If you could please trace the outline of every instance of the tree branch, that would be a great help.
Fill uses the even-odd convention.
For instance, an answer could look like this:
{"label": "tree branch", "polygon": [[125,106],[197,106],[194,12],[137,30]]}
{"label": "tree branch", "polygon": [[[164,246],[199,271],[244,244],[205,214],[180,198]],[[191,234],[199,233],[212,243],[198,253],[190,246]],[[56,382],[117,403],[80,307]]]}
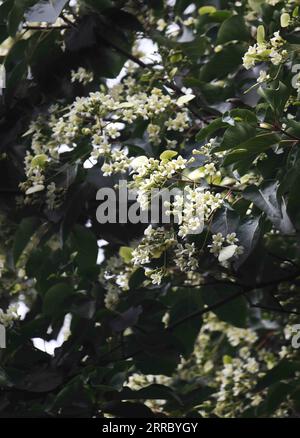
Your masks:
{"label": "tree branch", "polygon": [[[241,290],[222,300],[221,300],[214,304],[206,307],[203,309],[195,311],[172,324],[165,329],[166,332],[170,332],[182,324],[190,320],[215,310],[224,305],[229,303],[242,296],[245,296],[248,302],[249,302],[246,294],[254,290],[263,288],[277,284],[295,278],[300,275],[300,271],[299,271],[278,280],[272,280],[268,282],[264,282],[249,286],[235,283],[231,282],[226,283],[240,288]],[[108,356],[117,351],[121,348],[123,348],[122,344],[118,344],[110,351],[106,353],[99,358],[99,362]],[[288,314],[300,314],[296,312],[283,309],[284,310],[267,308],[266,310]],[[139,349],[122,359],[127,359],[131,358],[144,351],[141,349]],[[152,331],[147,334],[150,335],[156,332]],[[252,308],[252,304],[249,303]]]}

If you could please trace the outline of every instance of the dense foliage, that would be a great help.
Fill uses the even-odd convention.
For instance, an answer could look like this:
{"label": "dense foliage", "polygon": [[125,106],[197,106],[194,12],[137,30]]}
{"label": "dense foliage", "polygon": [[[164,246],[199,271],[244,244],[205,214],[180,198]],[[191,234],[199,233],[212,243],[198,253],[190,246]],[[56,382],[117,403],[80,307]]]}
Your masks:
{"label": "dense foliage", "polygon": [[[242,417],[300,417],[300,351],[291,342],[293,324],[300,324],[300,205],[298,196],[300,184],[300,78],[300,2],[275,0],[141,1],[84,0],[74,1],[3,0],[0,6],[0,59],[6,82],[0,105],[0,193],[1,217],[0,268],[0,323],[7,328],[7,348],[0,350],[0,417],[101,417],[105,416]],[[96,218],[98,188],[117,188],[119,180],[127,180],[130,187],[136,190],[142,211],[147,209],[152,189],[178,188],[185,191],[188,201],[181,216],[183,196],[179,195],[168,204],[170,223],[99,223]],[[51,355],[46,346],[63,332],[64,339]]]}

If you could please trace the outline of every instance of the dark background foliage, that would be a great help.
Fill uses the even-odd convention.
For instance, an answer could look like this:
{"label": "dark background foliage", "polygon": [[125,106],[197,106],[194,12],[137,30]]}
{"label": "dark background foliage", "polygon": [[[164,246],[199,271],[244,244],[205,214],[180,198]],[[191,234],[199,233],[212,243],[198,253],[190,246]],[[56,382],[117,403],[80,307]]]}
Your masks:
{"label": "dark background foliage", "polygon": [[[9,262],[8,277],[14,278],[26,247],[32,245],[24,267],[28,279],[34,279],[36,295],[24,320],[17,322],[9,332],[7,349],[0,351],[0,417],[87,417],[111,414],[118,417],[185,416],[200,416],[196,407],[211,397],[215,389],[210,381],[198,375],[191,381],[177,381],[172,387],[154,383],[136,391],[126,386],[127,376],[136,371],[146,374],[173,376],[182,357],[189,359],[202,324],[202,317],[211,310],[222,320],[236,327],[255,327],[267,342],[269,332],[264,325],[264,319],[274,322],[281,331],[291,314],[299,312],[299,232],[300,210],[298,199],[299,175],[299,142],[300,130],[298,105],[291,110],[296,117],[293,122],[285,120],[284,109],[289,97],[296,94],[291,87],[291,75],[288,69],[282,71],[274,82],[259,94],[255,90],[245,95],[244,91],[254,83],[254,74],[241,68],[241,58],[254,39],[243,17],[249,2],[243,2],[239,15],[232,15],[232,1],[193,2],[198,6],[216,5],[218,12],[200,16],[197,31],[192,40],[167,38],[142,20],[140,15],[151,9],[156,19],[183,15],[189,1],[176,1],[173,8],[160,1],[137,1],[83,0],[73,22],[64,17],[69,7],[57,13],[65,20],[58,30],[23,23],[23,17],[30,6],[41,6],[40,2],[29,0],[6,0],[0,7],[0,43],[10,36],[14,41],[3,61],[6,68],[7,84],[0,106],[0,150],[7,155],[0,163],[0,206],[6,220],[2,235]],[[152,75],[151,69],[132,55],[133,42],[142,34],[153,39],[166,58],[165,69],[178,68],[170,86],[176,93],[183,86],[192,88],[196,96],[189,106],[198,123],[185,145],[185,157],[197,145],[219,134],[223,139],[217,150],[230,150],[223,164],[229,175],[237,171],[241,175],[256,167],[264,180],[260,186],[249,185],[232,208],[228,202],[213,218],[211,233],[236,232],[246,252],[232,267],[232,275],[238,281],[214,282],[217,269],[206,256],[201,261],[207,284],[199,288],[182,288],[180,279],[170,277],[160,286],[143,287],[144,274],[139,270],[131,277],[129,293],[115,313],[104,306],[105,290],[98,281],[99,267],[96,263],[99,239],[106,239],[105,257],[118,253],[120,247],[141,236],[143,226],[117,224],[99,225],[95,217],[97,188],[115,184],[114,178],[104,178],[100,171],[101,163],[91,169],[82,168],[82,159],[90,149],[88,144],[61,157],[58,167],[61,181],[69,180],[64,204],[54,212],[47,210],[43,203],[17,209],[16,196],[20,195],[19,183],[25,179],[23,160],[30,141],[22,137],[30,122],[56,102],[68,104],[105,84],[107,78],[116,78],[128,58],[137,63],[145,76]],[[258,383],[255,392],[266,390],[267,400],[260,407],[243,411],[244,416],[270,416],[288,395],[293,403],[292,415],[299,416],[300,388],[297,376],[300,369],[300,362],[295,358],[283,360]],[[52,356],[33,347],[32,338],[53,339],[60,332],[66,313],[72,313],[71,336]],[[132,146],[132,154],[158,157],[165,147],[153,149],[144,135],[145,125],[137,123],[122,140]],[[70,71],[82,66],[93,72],[96,80],[87,86],[70,83]],[[267,5],[261,14],[270,34],[278,28],[280,13]],[[164,413],[152,411],[143,401],[167,399]],[[279,155],[274,146],[292,138],[295,142]],[[10,300],[9,288],[0,295],[0,306],[5,308]],[[219,358],[232,352],[225,342],[219,346]],[[299,44],[299,33],[286,36],[289,44]],[[211,50],[211,42],[225,46],[220,53]],[[166,310],[171,314],[168,327],[161,322]],[[257,164],[254,159],[263,151],[268,159]],[[19,25],[30,31],[27,38],[20,37]],[[279,130],[278,124],[280,120],[288,124],[286,133]],[[270,123],[270,132],[262,131],[259,122]],[[54,235],[60,245],[48,245]],[[153,77],[153,85],[160,84],[161,78]],[[247,216],[246,211],[253,202],[252,214]],[[27,78],[29,66],[34,80]],[[280,231],[270,236],[269,231],[274,228]],[[129,326],[132,334],[123,336]],[[216,81],[225,79],[221,87]],[[252,310],[255,302],[260,309]],[[91,227],[84,227],[89,219]]]}

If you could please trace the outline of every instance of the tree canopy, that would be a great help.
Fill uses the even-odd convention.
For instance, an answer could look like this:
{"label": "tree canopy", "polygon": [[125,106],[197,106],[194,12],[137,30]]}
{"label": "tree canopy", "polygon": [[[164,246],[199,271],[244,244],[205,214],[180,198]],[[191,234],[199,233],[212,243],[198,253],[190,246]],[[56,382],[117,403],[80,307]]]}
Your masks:
{"label": "tree canopy", "polygon": [[[0,349],[0,417],[222,417],[300,417],[300,360],[299,355],[300,293],[300,148],[300,2],[273,0],[145,1],[81,0],[71,1],[5,0],[0,3],[0,107],[0,322],[6,329],[6,348]],[[120,220],[121,202],[115,203],[116,220],[99,222],[99,189],[110,188],[117,194],[121,192],[121,181],[137,193],[141,215],[150,205],[152,190],[179,192],[164,204],[169,222]],[[46,348],[58,338],[54,352]]]}

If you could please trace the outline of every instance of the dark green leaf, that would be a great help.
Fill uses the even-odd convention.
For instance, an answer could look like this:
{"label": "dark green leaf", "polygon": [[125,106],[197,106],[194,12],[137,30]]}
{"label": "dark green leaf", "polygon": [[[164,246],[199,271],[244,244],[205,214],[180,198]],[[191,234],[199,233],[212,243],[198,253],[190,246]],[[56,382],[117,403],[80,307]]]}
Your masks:
{"label": "dark green leaf", "polygon": [[63,310],[63,306],[65,299],[69,297],[73,294],[73,290],[71,286],[66,283],[58,283],[50,288],[46,293],[44,298],[43,305],[43,311],[45,315],[53,316],[62,312]]}
{"label": "dark green leaf", "polygon": [[22,220],[17,230],[14,240],[13,249],[13,253],[14,263],[16,264],[19,258],[32,237],[36,231],[40,223],[39,218],[34,217],[30,217]]}
{"label": "dark green leaf", "polygon": [[[214,310],[213,311],[220,319],[232,325],[239,327],[246,327],[247,323],[247,305],[244,296],[240,296],[234,298],[226,304],[221,305]],[[229,299],[234,296],[237,292],[236,286],[223,285],[219,285],[211,286],[205,286],[201,288],[201,295],[204,303],[209,306],[215,305],[222,302],[224,300]]]}
{"label": "dark green leaf", "polygon": [[170,311],[170,315],[169,326],[175,325],[182,320],[187,319],[184,322],[172,329],[172,332],[177,339],[182,352],[186,357],[193,352],[195,342],[199,333],[202,323],[202,317],[200,316],[193,318],[189,318],[190,315],[202,309],[202,302],[199,290],[186,288],[176,292],[176,301]]}
{"label": "dark green leaf", "polygon": [[286,209],[286,205],[284,199],[280,199],[278,193],[278,185],[277,181],[272,183],[264,183],[261,187],[253,186],[248,187],[243,193],[243,197],[248,200],[252,201],[257,207],[264,211],[268,218],[274,225],[278,229],[284,234],[290,234],[294,232],[294,228],[288,215]]}
{"label": "dark green leaf", "polygon": [[240,15],[233,15],[226,20],[222,23],[218,32],[217,40],[217,44],[223,44],[227,42],[235,40],[240,41],[249,41],[250,34],[245,24],[244,18]]}

